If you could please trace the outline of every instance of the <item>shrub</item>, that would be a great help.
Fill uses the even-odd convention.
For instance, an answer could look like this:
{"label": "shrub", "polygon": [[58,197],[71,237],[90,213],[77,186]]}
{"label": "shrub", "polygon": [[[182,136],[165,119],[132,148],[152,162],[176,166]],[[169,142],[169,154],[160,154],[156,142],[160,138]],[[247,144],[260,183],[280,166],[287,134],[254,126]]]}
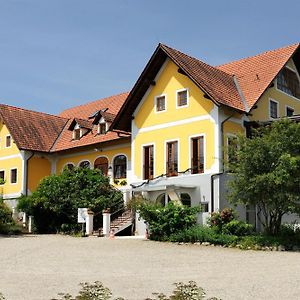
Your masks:
{"label": "shrub", "polygon": [[92,170],[88,168],[75,168],[71,170],[66,169],[59,175],[52,175],[43,179],[35,192],[30,197],[23,197],[19,200],[18,207],[19,211],[24,211],[28,214],[33,215],[36,228],[38,233],[53,233],[62,231],[69,232],[75,231],[78,227],[77,222],[77,208],[84,207],[91,209],[95,213],[94,220],[95,227],[100,227],[102,223],[102,210],[108,208],[113,212],[123,207],[123,200],[122,193],[109,184],[109,179],[102,175],[101,171],[96,169]]}
{"label": "shrub", "polygon": [[238,240],[238,237],[231,235],[229,235],[218,233],[210,227],[197,225],[190,228],[182,230],[178,232],[173,234],[169,236],[169,241],[174,242],[189,242],[193,243],[198,242],[208,242],[214,244],[225,245],[229,246],[230,245],[236,244]]}
{"label": "shrub", "polygon": [[242,236],[249,235],[253,234],[254,230],[254,229],[253,225],[245,223],[245,222],[237,220],[232,220],[228,223],[223,225],[222,229],[222,233],[227,234],[235,235],[238,236]]}
{"label": "shrub", "polygon": [[13,224],[14,222],[12,218],[12,212],[10,208],[4,203],[2,199],[0,199],[0,224]]}
{"label": "shrub", "polygon": [[[170,296],[166,296],[165,294],[161,293],[154,293],[152,294],[157,297],[153,298],[148,298],[144,300],[202,300],[206,299],[206,295],[204,289],[200,287],[193,281],[189,281],[188,283],[184,283],[180,282],[174,284],[175,288]],[[112,293],[109,288],[105,287],[101,282],[97,281],[92,284],[88,283],[82,283],[80,284],[82,287],[78,295],[74,297],[70,294],[60,293],[61,298],[56,298],[51,300],[108,300],[112,299]],[[124,298],[118,297],[120,298],[115,298],[115,300],[124,300]],[[210,298],[207,300],[219,300],[216,298]]]}
{"label": "shrub", "polygon": [[221,232],[224,225],[235,219],[236,219],[236,215],[232,208],[225,208],[220,212],[213,212],[212,211],[211,216],[208,220],[208,224],[216,230],[216,231]]}
{"label": "shrub", "polygon": [[196,224],[197,218],[197,214],[200,210],[200,207],[189,207],[175,204],[174,202],[169,202],[167,206],[163,206],[149,201],[142,201],[136,204],[136,208],[139,213],[141,218],[143,218],[149,227],[150,235],[150,239],[159,240],[168,240],[169,235],[179,231],[183,229],[187,229]]}

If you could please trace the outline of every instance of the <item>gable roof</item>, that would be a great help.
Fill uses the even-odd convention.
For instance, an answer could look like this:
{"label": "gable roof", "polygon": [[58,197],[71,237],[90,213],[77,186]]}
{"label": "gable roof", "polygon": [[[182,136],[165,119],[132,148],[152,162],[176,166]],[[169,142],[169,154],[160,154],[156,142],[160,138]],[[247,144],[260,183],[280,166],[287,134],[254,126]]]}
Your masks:
{"label": "gable roof", "polygon": [[[60,115],[62,117],[70,118],[65,128],[51,150],[52,152],[61,151],[72,149],[79,147],[87,146],[100,143],[103,143],[120,139],[128,138],[129,134],[121,136],[118,133],[110,131],[105,134],[98,134],[96,127],[93,127],[93,123],[91,119],[96,117],[100,110],[102,115],[106,119],[112,119],[118,112],[124,103],[129,93],[123,93],[117,95],[87,103],[79,106],[73,107],[62,112]],[[74,125],[75,120],[79,123],[84,127],[85,127],[91,130],[83,136],[78,140],[73,140],[73,132],[67,129],[73,127],[70,125]]]}
{"label": "gable roof", "polygon": [[73,130],[77,123],[80,127],[91,130],[93,127],[93,123],[91,121],[83,119],[78,118],[74,118],[71,123],[69,127],[68,126],[68,130]]}
{"label": "gable roof", "polygon": [[185,54],[177,50],[160,43],[153,54],[131,91],[126,101],[116,117],[112,125],[113,128],[129,131],[131,124],[131,119],[135,109],[150,86],[159,70],[167,58],[171,59],[178,67],[178,71],[188,76],[198,87],[204,91],[208,97],[218,105],[222,104],[236,109],[240,111],[245,111],[246,109],[241,96],[235,82],[234,76],[231,75],[209,65],[195,58]]}
{"label": "gable roof", "polygon": [[250,57],[218,66],[216,68],[237,77],[239,84],[249,108],[252,108],[272,82],[287,62],[295,53],[299,47],[299,43],[293,45],[266,52]]}
{"label": "gable roof", "polygon": [[299,43],[293,45],[270,51],[265,52],[261,54],[214,67],[207,64],[197,59],[165,45],[159,44],[131,91],[124,105],[116,117],[112,125],[113,128],[129,131],[131,124],[131,119],[135,109],[152,83],[160,68],[167,58],[171,59],[179,68],[178,72],[186,75],[201,89],[205,92],[208,97],[218,105],[224,105],[242,112],[249,112],[291,57],[297,57],[296,67],[300,70],[300,58]]}
{"label": "gable roof", "polygon": [[49,152],[51,148],[67,123],[68,119],[61,117],[38,112],[7,105],[0,104],[0,117],[7,127],[17,146],[21,150],[27,150],[43,152]]}

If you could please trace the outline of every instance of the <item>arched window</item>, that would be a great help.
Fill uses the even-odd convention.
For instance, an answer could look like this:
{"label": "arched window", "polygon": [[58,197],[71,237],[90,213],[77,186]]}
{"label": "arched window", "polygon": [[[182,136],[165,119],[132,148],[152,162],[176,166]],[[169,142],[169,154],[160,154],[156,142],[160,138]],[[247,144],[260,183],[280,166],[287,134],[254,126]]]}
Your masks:
{"label": "arched window", "polygon": [[182,204],[186,206],[191,207],[191,198],[189,194],[187,193],[181,193],[181,200]]}
{"label": "arched window", "polygon": [[[159,202],[162,206],[166,206],[171,200],[168,194],[164,193],[160,194],[156,199],[156,203],[159,204]],[[167,196],[167,201],[166,199]]]}
{"label": "arched window", "polygon": [[79,164],[79,168],[90,168],[90,162],[88,161],[83,161]]}
{"label": "arched window", "polygon": [[73,170],[74,168],[74,164],[72,163],[67,163],[64,167],[63,169]]}
{"label": "arched window", "polygon": [[105,157],[99,157],[95,160],[94,164],[94,168],[97,169],[101,170],[101,171],[104,176],[107,176],[108,174],[108,159]]}
{"label": "arched window", "polygon": [[117,179],[121,179],[126,178],[126,173],[127,165],[126,156],[124,155],[119,155],[115,157],[113,163],[114,169],[114,178]]}

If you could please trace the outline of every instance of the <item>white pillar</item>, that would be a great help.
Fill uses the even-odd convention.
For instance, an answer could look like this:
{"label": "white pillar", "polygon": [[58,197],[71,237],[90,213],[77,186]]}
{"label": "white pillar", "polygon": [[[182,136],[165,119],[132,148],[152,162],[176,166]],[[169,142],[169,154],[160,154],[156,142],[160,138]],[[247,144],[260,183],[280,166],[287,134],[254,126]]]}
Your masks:
{"label": "white pillar", "polygon": [[29,216],[28,227],[28,232],[31,233],[32,233],[33,221],[33,216]]}
{"label": "white pillar", "polygon": [[103,210],[103,235],[107,237],[110,235],[110,215],[111,215],[109,210]]}
{"label": "white pillar", "polygon": [[94,213],[92,211],[88,211],[88,213],[86,219],[86,233],[87,235],[91,235],[93,232],[93,221]]}
{"label": "white pillar", "polygon": [[112,166],[109,166],[108,171],[108,176],[110,180],[110,183],[112,186],[113,182],[113,171]]}
{"label": "white pillar", "polygon": [[25,226],[26,228],[26,214],[27,213],[23,212],[22,223],[24,228]]}
{"label": "white pillar", "polygon": [[14,207],[12,207],[12,216],[13,220],[17,220],[18,217],[18,213],[16,208]]}

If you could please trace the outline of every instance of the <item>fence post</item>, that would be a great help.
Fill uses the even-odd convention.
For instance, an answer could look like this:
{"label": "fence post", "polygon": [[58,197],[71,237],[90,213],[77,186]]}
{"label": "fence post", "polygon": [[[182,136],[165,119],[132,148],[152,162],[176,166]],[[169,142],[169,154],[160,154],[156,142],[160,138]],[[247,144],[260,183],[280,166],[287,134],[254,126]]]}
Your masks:
{"label": "fence post", "polygon": [[93,221],[94,213],[92,211],[88,210],[88,213],[86,219],[86,233],[87,235],[91,235],[93,232]]}
{"label": "fence post", "polygon": [[29,216],[28,227],[28,232],[31,233],[32,233],[32,228],[33,230],[32,226],[33,228],[33,216]]}
{"label": "fence post", "polygon": [[111,217],[110,210],[108,209],[104,210],[103,209],[102,215],[103,213],[103,235],[107,237],[110,235],[110,215]]}

